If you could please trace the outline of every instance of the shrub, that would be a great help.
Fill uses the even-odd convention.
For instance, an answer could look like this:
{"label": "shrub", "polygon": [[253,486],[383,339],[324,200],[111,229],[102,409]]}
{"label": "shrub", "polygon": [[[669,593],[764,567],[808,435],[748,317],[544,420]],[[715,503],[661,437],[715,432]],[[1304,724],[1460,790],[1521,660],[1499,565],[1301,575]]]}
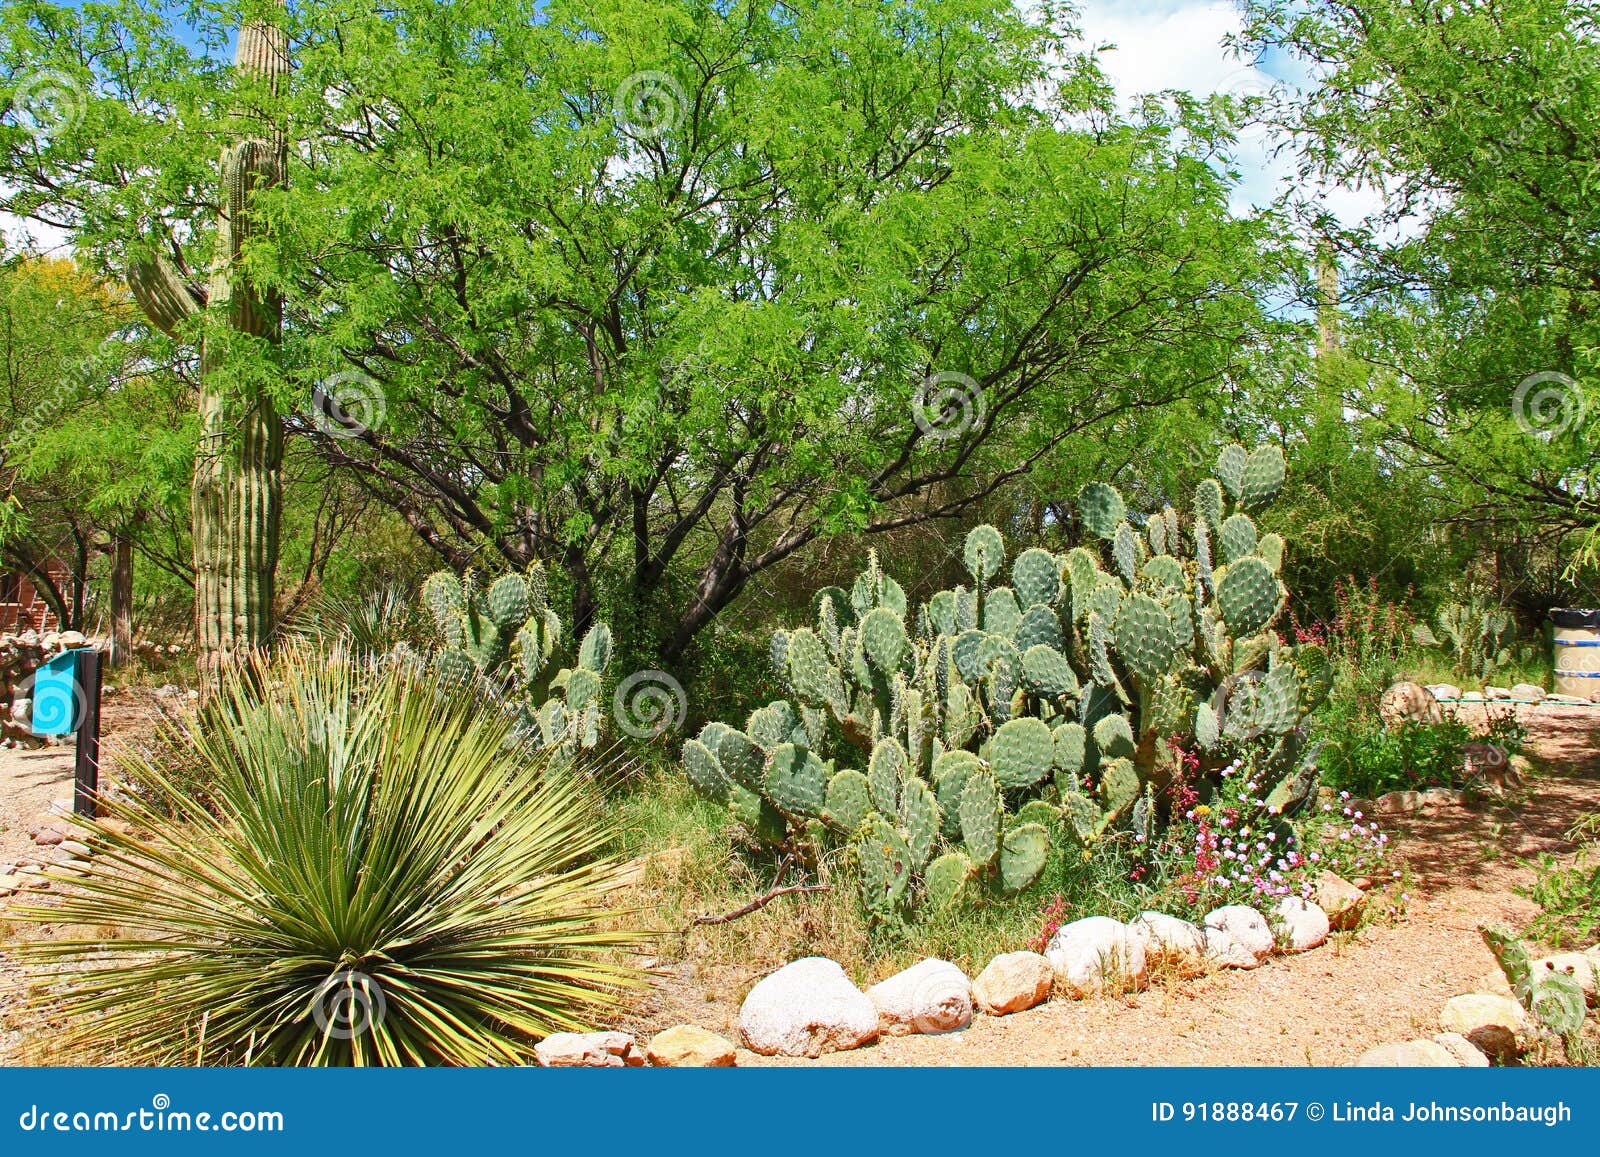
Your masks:
{"label": "shrub", "polygon": [[385,585],[375,590],[359,594],[321,593],[286,625],[292,634],[312,640],[327,648],[345,648],[360,656],[385,655],[400,646],[421,644],[425,636],[423,618],[418,604],[408,591],[397,585]]}
{"label": "shrub", "polygon": [[204,807],[159,769],[134,758],[132,772],[155,801],[108,804],[139,836],[99,822],[82,821],[97,851],[87,877],[72,882],[57,906],[23,913],[33,920],[117,929],[118,937],[32,942],[21,949],[81,1041],[111,1042],[128,1062],[305,1065],[525,1064],[535,1039],[556,1030],[583,1029],[636,978],[612,958],[631,938],[609,929],[601,903],[617,872],[601,855],[611,837],[584,782],[551,753],[529,750],[502,716],[440,691],[401,663],[359,668],[303,648],[231,678],[202,712],[188,736],[212,776]]}
{"label": "shrub", "polygon": [[1567,840],[1579,846],[1570,861],[1561,861],[1549,854],[1543,854],[1534,865],[1537,880],[1523,893],[1540,905],[1541,912],[1529,928],[1531,932],[1555,946],[1570,944],[1580,947],[1593,943],[1600,931],[1600,813],[1584,816],[1566,835]]}
{"label": "shrub", "polygon": [[1436,787],[1461,788],[1470,782],[1463,748],[1470,743],[1486,743],[1499,749],[1507,759],[1521,749],[1526,732],[1517,721],[1514,711],[1490,713],[1482,731],[1452,717],[1437,723],[1406,720],[1388,728],[1368,719],[1348,726],[1323,746],[1320,758],[1328,785],[1369,799],[1390,791]]}

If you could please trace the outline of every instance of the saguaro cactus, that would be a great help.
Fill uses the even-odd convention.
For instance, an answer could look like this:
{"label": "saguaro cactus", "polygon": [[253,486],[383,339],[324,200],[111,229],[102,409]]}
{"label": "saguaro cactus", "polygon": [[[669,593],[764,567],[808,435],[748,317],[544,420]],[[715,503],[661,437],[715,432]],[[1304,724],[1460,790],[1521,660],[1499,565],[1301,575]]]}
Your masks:
{"label": "saguaro cactus", "polygon": [[[280,339],[282,306],[278,295],[251,282],[240,262],[242,248],[260,224],[251,207],[256,190],[285,181],[286,139],[267,119],[240,114],[241,138],[223,148],[219,165],[221,176],[215,256],[203,300],[163,256],[137,262],[129,272],[129,287],[152,322],[171,335],[193,314],[208,313],[201,345],[200,432],[193,477],[192,507],[197,647],[203,681],[211,685],[217,672],[267,643],[274,627],[274,582],[278,554],[283,426],[265,382],[261,343],[275,344]],[[277,23],[261,19],[241,26],[234,67],[250,88],[272,95],[289,68],[286,31]]]}

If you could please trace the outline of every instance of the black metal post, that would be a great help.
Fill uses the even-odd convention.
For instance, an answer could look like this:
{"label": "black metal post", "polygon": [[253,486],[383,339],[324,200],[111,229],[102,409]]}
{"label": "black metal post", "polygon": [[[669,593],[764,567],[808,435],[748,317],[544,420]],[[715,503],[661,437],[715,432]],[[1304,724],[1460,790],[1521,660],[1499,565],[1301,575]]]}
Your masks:
{"label": "black metal post", "polygon": [[73,705],[77,713],[74,812],[92,818],[98,814],[98,795],[101,693],[102,689],[102,655],[97,649],[89,648],[77,652],[74,676],[75,689],[82,695],[82,701]]}

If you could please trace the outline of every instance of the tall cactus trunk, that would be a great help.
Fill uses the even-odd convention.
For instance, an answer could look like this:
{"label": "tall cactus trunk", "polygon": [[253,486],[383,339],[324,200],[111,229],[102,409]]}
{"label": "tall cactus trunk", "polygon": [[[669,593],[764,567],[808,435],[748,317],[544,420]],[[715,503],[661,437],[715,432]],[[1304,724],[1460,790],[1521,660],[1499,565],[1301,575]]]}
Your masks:
{"label": "tall cactus trunk", "polygon": [[[216,374],[222,361],[213,330],[203,354],[199,408],[200,426],[192,493],[197,640],[203,682],[212,683],[220,672],[269,642],[274,626],[275,574],[278,554],[281,492],[282,423],[266,385],[256,372]],[[220,162],[222,188],[216,257],[207,295],[225,343],[244,335],[243,352],[250,365],[269,364],[251,339],[280,341],[282,304],[277,294],[253,286],[239,269],[241,249],[258,226],[250,209],[256,188],[281,184],[286,176],[286,143],[282,133],[270,128],[266,137],[248,137],[224,148]],[[287,37],[283,27],[257,20],[241,27],[236,57],[236,70],[273,92],[288,70]]]}
{"label": "tall cactus trunk", "polygon": [[[240,112],[246,135],[222,149],[217,246],[206,293],[198,409],[200,430],[193,476],[192,506],[197,650],[203,693],[214,686],[219,675],[269,643],[274,627],[274,584],[279,542],[283,429],[270,389],[274,364],[268,348],[280,341],[282,304],[277,294],[253,285],[241,268],[241,251],[259,225],[250,208],[255,190],[285,181],[286,140],[267,115]],[[130,272],[129,284],[152,321],[170,333],[202,306],[171,264],[159,258],[136,265]],[[235,67],[248,87],[271,95],[289,69],[286,31],[277,24],[257,20],[240,27]]]}

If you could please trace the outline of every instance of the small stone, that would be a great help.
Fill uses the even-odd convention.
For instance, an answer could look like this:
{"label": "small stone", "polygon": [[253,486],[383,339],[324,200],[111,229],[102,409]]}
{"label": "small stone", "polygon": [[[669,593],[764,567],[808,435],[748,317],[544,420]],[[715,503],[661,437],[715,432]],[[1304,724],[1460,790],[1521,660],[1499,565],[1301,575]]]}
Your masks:
{"label": "small stone", "polygon": [[34,844],[41,846],[56,846],[62,844],[65,838],[64,834],[59,829],[52,827],[45,827],[39,829],[34,838]]}
{"label": "small stone", "polygon": [[1385,726],[1392,727],[1405,722],[1440,723],[1443,718],[1437,699],[1427,688],[1413,682],[1401,682],[1395,684],[1383,693],[1379,703],[1379,714]]}
{"label": "small stone", "polygon": [[1351,882],[1354,886],[1363,892],[1370,891],[1374,886],[1374,882],[1371,877],[1363,876],[1355,876]]}
{"label": "small stone", "polygon": [[1547,696],[1543,687],[1527,683],[1517,683],[1510,688],[1511,696],[1516,699],[1540,702]]}
{"label": "small stone", "polygon": [[935,1034],[960,1030],[970,1023],[973,1012],[971,982],[957,966],[942,960],[928,958],[869,988],[866,994],[877,1009],[879,1033],[885,1035]]}
{"label": "small stone", "polygon": [[1002,1016],[1032,1008],[1048,1000],[1052,989],[1054,974],[1049,961],[1041,954],[1028,951],[1016,951],[995,956],[972,983],[972,994],[975,1002],[982,1011],[991,1016]]}
{"label": "small stone", "polygon": [[1433,1036],[1432,1040],[1447,1049],[1462,1067],[1489,1067],[1490,1062],[1483,1052],[1479,1049],[1467,1038],[1458,1033],[1440,1033]]}
{"label": "small stone", "polygon": [[655,1035],[649,1043],[647,1053],[650,1064],[661,1067],[732,1067],[736,1065],[736,1049],[732,1042],[721,1036],[695,1025],[686,1024],[675,1026]]}
{"label": "small stone", "polygon": [[1436,700],[1450,700],[1459,699],[1462,693],[1460,688],[1454,685],[1446,684],[1427,685],[1426,689],[1433,694]]}
{"label": "small stone", "polygon": [[1389,815],[1403,814],[1409,810],[1406,797],[1415,793],[1395,791],[1380,795],[1375,802],[1375,809],[1378,814]]}
{"label": "small stone", "polygon": [[1434,808],[1456,806],[1461,802],[1461,793],[1447,788],[1432,788],[1422,792],[1422,802],[1424,806]]}
{"label": "small stone", "polygon": [[8,893],[20,889],[23,885],[23,881],[22,877],[8,873],[0,876],[0,892],[4,892]]}
{"label": "small stone", "polygon": [[1513,698],[1513,694],[1512,689],[1493,686],[1489,686],[1484,688],[1486,697],[1491,700],[1505,700]]}
{"label": "small stone", "polygon": [[1072,922],[1059,928],[1050,941],[1045,954],[1064,993],[1073,997],[1088,997],[1142,985],[1148,976],[1143,938],[1132,934],[1127,926],[1109,917],[1090,917]]}
{"label": "small stone", "polygon": [[1331,927],[1330,919],[1322,908],[1299,897],[1285,897],[1273,908],[1273,916],[1279,931],[1278,942],[1283,951],[1291,953],[1303,952],[1326,943]]}
{"label": "small stone", "polygon": [[76,630],[67,630],[58,636],[57,643],[62,649],[83,647],[88,641],[87,636]]}
{"label": "small stone", "polygon": [[1523,1035],[1527,1027],[1527,1016],[1521,1004],[1511,997],[1488,993],[1471,993],[1456,996],[1447,1001],[1440,1015],[1439,1024],[1441,1031],[1457,1033],[1465,1037],[1493,1060],[1506,1061],[1513,1058],[1521,1051]]}
{"label": "small stone", "polygon": [[584,1033],[561,1032],[550,1035],[535,1046],[535,1053],[540,1065],[546,1067],[635,1067],[645,1065],[646,1059],[632,1034],[615,1031]]}
{"label": "small stone", "polygon": [[1158,965],[1182,968],[1195,968],[1203,963],[1206,953],[1206,938],[1202,930],[1192,923],[1169,914],[1146,910],[1129,923],[1130,932],[1143,939],[1147,962],[1152,968]]}
{"label": "small stone", "polygon": [[1460,1063],[1448,1048],[1434,1040],[1413,1040],[1401,1042],[1393,1042],[1378,1046],[1364,1053],[1353,1063],[1354,1067],[1460,1067]]}
{"label": "small stone", "polygon": [[1260,912],[1246,905],[1228,905],[1211,911],[1205,918],[1206,951],[1208,958],[1220,966],[1249,969],[1257,967],[1271,955],[1275,942],[1271,929]]}
{"label": "small stone", "polygon": [[745,1045],[758,1054],[817,1057],[826,1052],[854,1049],[878,1039],[878,1009],[850,980],[839,964],[825,957],[809,957],[792,962],[756,983],[740,1007],[740,1029]]}
{"label": "small stone", "polygon": [[92,849],[86,844],[80,841],[72,839],[65,839],[59,845],[60,850],[80,858],[87,858],[92,856]]}

